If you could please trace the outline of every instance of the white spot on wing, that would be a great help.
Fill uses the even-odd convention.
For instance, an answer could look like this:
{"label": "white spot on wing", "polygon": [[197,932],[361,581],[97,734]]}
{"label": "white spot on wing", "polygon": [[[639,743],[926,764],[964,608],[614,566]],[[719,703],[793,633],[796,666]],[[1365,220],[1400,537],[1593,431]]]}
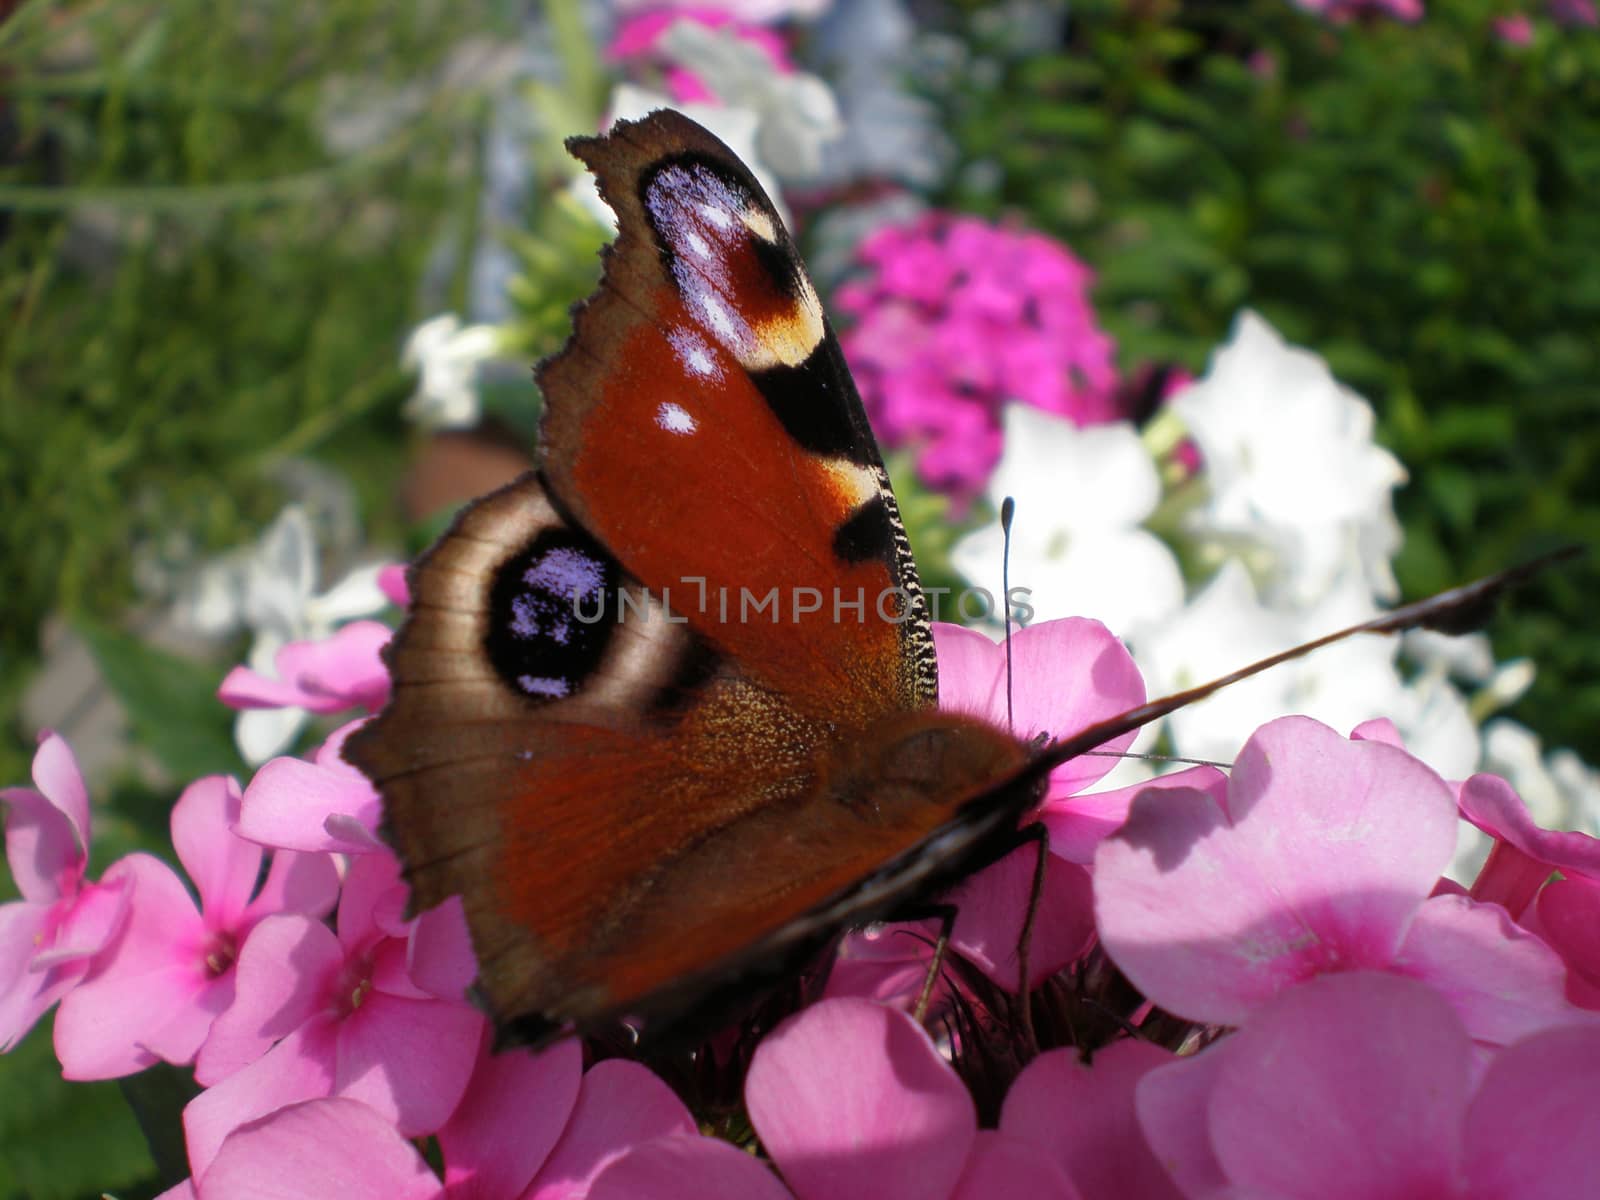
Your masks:
{"label": "white spot on wing", "polygon": [[704,319],[707,326],[723,345],[736,352],[742,352],[750,341],[750,332],[747,325],[741,320],[716,291],[702,283],[695,281],[686,289],[690,301]]}
{"label": "white spot on wing", "polygon": [[689,412],[676,403],[664,402],[658,407],[656,421],[659,427],[671,433],[682,435],[693,434],[697,429],[697,423]]}
{"label": "white spot on wing", "polygon": [[[729,205],[707,201],[703,201],[695,205],[697,213],[718,230],[726,231],[731,229],[735,221]],[[721,189],[724,197],[730,200],[734,198],[731,189]]]}
{"label": "white spot on wing", "polygon": [[690,374],[706,378],[721,378],[721,372],[706,343],[694,330],[682,327],[673,327],[666,335],[679,361]]}

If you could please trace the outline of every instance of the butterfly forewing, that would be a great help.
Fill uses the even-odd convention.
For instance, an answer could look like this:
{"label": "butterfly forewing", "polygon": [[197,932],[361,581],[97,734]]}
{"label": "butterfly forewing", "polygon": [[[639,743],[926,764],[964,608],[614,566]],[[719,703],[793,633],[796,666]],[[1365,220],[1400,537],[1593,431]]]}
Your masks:
{"label": "butterfly forewing", "polygon": [[574,139],[573,150],[595,170],[602,193],[618,214],[620,233],[607,255],[600,289],[576,315],[574,340],[538,373],[549,406],[541,452],[544,475],[563,505],[635,575],[671,592],[672,607],[739,663],[746,676],[777,688],[802,711],[860,724],[886,709],[930,704],[937,698],[933,651],[920,587],[886,474],[847,369],[787,229],[751,174],[722,144],[676,112],[663,111],[638,124],[620,124],[604,139]]}

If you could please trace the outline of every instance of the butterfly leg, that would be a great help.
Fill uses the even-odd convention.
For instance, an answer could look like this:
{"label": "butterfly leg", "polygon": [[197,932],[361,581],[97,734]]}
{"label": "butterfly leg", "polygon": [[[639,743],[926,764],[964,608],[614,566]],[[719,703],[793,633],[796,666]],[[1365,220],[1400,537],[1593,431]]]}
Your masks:
{"label": "butterfly leg", "polygon": [[926,975],[912,1014],[914,1019],[919,1025],[923,1023],[929,1006],[936,981],[941,970],[958,911],[955,906],[947,904],[929,905],[926,916],[940,919],[940,928]]}

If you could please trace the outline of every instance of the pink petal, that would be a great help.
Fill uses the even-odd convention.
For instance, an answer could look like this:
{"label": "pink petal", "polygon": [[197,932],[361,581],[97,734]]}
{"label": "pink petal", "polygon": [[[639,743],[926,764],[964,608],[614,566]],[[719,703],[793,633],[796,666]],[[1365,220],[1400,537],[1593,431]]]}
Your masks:
{"label": "pink petal", "polygon": [[262,1056],[199,1094],[184,1109],[183,1122],[192,1175],[199,1181],[202,1200],[207,1198],[207,1172],[229,1132],[287,1105],[328,1095],[332,1087],[335,1050],[333,1024],[328,1018],[320,1018],[292,1031]]}
{"label": "pink petal", "polygon": [[171,816],[171,833],[176,854],[198,890],[202,906],[216,927],[231,927],[246,907],[258,881],[262,857],[261,847],[239,837],[232,831],[240,817],[240,793],[235,780],[219,775],[206,777],[188,785],[175,804]]}
{"label": "pink petal", "polygon": [[43,936],[50,918],[50,905],[17,901],[0,907],[0,1052],[8,1051],[27,1034],[42,1015],[84,977],[90,964],[86,960],[38,971],[30,969],[37,939]]}
{"label": "pink petal", "polygon": [[202,1181],[199,1200],[306,1200],[309,1196],[343,1200],[441,1200],[443,1193],[439,1183],[417,1151],[380,1115],[359,1102],[329,1097],[292,1104],[235,1130],[228,1136]]}
{"label": "pink petal", "polygon": [[[1030,844],[1014,851],[996,864],[969,877],[945,898],[959,910],[952,934],[952,945],[996,984],[1014,993],[1018,984],[1018,950],[1031,892],[1038,851]],[[1094,938],[1092,890],[1087,870],[1046,853],[1046,875],[1029,947],[1030,989],[1083,955]]]}
{"label": "pink petal", "polygon": [[[1013,702],[1017,731],[1027,733],[1044,732],[1059,740],[1138,705],[1145,700],[1144,681],[1125,646],[1099,621],[1071,617],[1028,627],[1014,633]],[[1086,786],[1105,775],[1117,762],[1114,757],[1080,756],[1051,772],[1050,792],[1055,795]],[[1117,753],[1131,745],[1136,733],[1130,732],[1098,746],[1099,751]]]}
{"label": "pink petal", "polygon": [[1570,971],[1593,987],[1600,987],[1600,882],[1579,876],[1551,881],[1539,895],[1537,912],[1542,930],[1548,942],[1562,957]]}
{"label": "pink petal", "polygon": [[410,593],[407,580],[407,564],[390,564],[379,571],[377,578],[377,586],[394,606],[403,608],[410,606]]}
{"label": "pink petal", "polygon": [[1355,972],[1316,979],[1288,990],[1233,1037],[1208,1106],[1213,1143],[1226,1175],[1241,1190],[1304,1200],[1452,1195],[1471,1076],[1471,1042],[1447,1003],[1424,984],[1381,973]]}
{"label": "pink petal", "polygon": [[361,620],[346,624],[324,640],[286,643],[278,652],[274,662],[280,678],[294,681],[308,698],[302,705],[314,712],[335,712],[355,705],[374,711],[384,706],[391,684],[380,654],[394,632],[387,626],[377,621]]}
{"label": "pink petal", "polygon": [[[1025,737],[1043,732],[1060,739],[1134,706],[1144,699],[1144,684],[1126,648],[1099,621],[1071,617],[1013,631],[1012,714],[1016,731]],[[935,622],[933,628],[939,663],[941,708],[971,713],[1003,726],[1007,721],[1005,648],[972,629]],[[1068,794],[1103,776],[1116,762],[1111,758],[1081,756],[1052,772],[1051,794]],[[1133,742],[1133,732],[1100,746],[1101,750],[1120,751]]]}
{"label": "pink petal", "polygon": [[1464,1137],[1467,1200],[1494,1200],[1512,1196],[1520,1200],[1563,1200],[1600,1195],[1600,1107],[1594,1103],[1596,1081],[1600,1079],[1600,1030],[1591,1027],[1547,1031],[1506,1048],[1493,1060],[1466,1114]]}
{"label": "pink petal", "polygon": [[470,1078],[485,1024],[482,1015],[464,1003],[407,999],[374,990],[368,993],[357,1009],[338,1023],[338,1055],[334,1092],[369,1104],[411,1137],[433,1132],[446,1122],[459,1102]]}
{"label": "pink petal", "polygon": [[577,1040],[568,1040],[538,1054],[522,1049],[496,1054],[482,1050],[461,1103],[438,1133],[446,1167],[445,1179],[451,1200],[496,1200],[518,1196],[527,1187],[560,1138],[577,1101],[582,1077],[582,1052]]}
{"label": "pink petal", "polygon": [[[928,926],[923,924],[893,924],[847,934],[830,969],[824,993],[826,997],[856,997],[907,1008],[915,1001],[925,981],[932,951]],[[941,995],[943,980],[935,980],[934,997]]]}
{"label": "pink petal", "polygon": [[613,1059],[599,1062],[584,1075],[576,1102],[561,1138],[521,1200],[583,1200],[593,1180],[611,1163],[639,1143],[670,1135],[695,1135],[694,1119],[670,1088],[644,1067],[624,1060]]}
{"label": "pink petal", "polygon": [[960,1175],[976,1131],[975,1107],[968,1091],[919,1026],[907,1014],[865,1001],[842,998],[821,1001],[781,1024],[757,1048],[745,1083],[746,1106],[755,1129],[795,1194],[803,1200],[935,1200],[949,1195]]}
{"label": "pink petal", "polygon": [[408,965],[411,978],[422,990],[440,998],[461,1000],[477,975],[477,965],[460,897],[451,897],[442,904],[420,915],[408,943]]}
{"label": "pink petal", "polygon": [[192,1180],[187,1178],[178,1184],[160,1194],[155,1200],[198,1200]]}
{"label": "pink petal", "polygon": [[1241,750],[1232,773],[1226,810],[1207,794],[1183,789],[1147,792],[1135,800],[1127,826],[1102,844],[1095,860],[1097,920],[1102,940],[1114,961],[1153,1002],[1191,1020],[1239,1025],[1253,1009],[1288,984],[1324,971],[1386,966],[1397,950],[1411,918],[1453,852],[1456,818],[1449,790],[1430,769],[1403,752],[1377,742],[1350,742],[1309,718],[1289,717],[1264,725]]}
{"label": "pink petal", "polygon": [[939,672],[940,707],[992,720],[998,691],[999,719],[1004,722],[1004,663],[1002,650],[993,640],[975,629],[950,623],[935,621],[932,626]]}
{"label": "pink petal", "polygon": [[1064,1171],[1044,1149],[1028,1141],[989,1130],[980,1130],[959,1182],[951,1200],[994,1200],[998,1197],[1024,1197],[1028,1200],[1080,1200],[1080,1194]]}
{"label": "pink petal", "polygon": [[59,919],[52,935],[32,957],[32,970],[38,970],[89,958],[97,954],[120,933],[128,913],[130,894],[124,864],[129,860],[123,859],[111,866],[100,883],[82,886],[73,900],[60,902],[54,907]]}
{"label": "pink petal", "polygon": [[1135,1090],[1143,1075],[1174,1060],[1169,1051],[1130,1037],[1100,1049],[1089,1066],[1082,1063],[1075,1050],[1046,1051],[1027,1066],[1014,1082],[1003,1103],[1000,1132],[1040,1146],[1064,1170],[1086,1200],[1168,1200],[1179,1195],[1145,1139],[1134,1109]]}
{"label": "pink petal", "polygon": [[[377,943],[370,956],[370,969],[368,977],[372,987],[389,995],[410,999],[423,1000],[436,998],[416,985],[412,980],[407,964],[407,939],[386,937]],[[452,997],[459,1000],[464,997]]]}
{"label": "pink petal", "polygon": [[1051,851],[1069,862],[1091,864],[1098,844],[1125,824],[1133,799],[1147,789],[1196,788],[1211,794],[1221,808],[1226,802],[1227,777],[1218,769],[1210,766],[1197,766],[1110,791],[1056,795],[1053,786],[1037,816],[1049,832]]}
{"label": "pink petal", "polygon": [[1473,897],[1505,903],[1514,916],[1518,916],[1538,885],[1554,869],[1567,874],[1577,873],[1600,880],[1600,839],[1578,832],[1544,830],[1534,822],[1525,804],[1506,780],[1490,774],[1478,774],[1468,779],[1460,788],[1459,801],[1462,815],[1485,832],[1512,845],[1533,862],[1533,889],[1523,889],[1508,901],[1499,892],[1490,861],[1473,887]]}
{"label": "pink petal", "polygon": [[25,900],[35,904],[49,904],[72,894],[82,876],[86,859],[70,820],[41,793],[25,788],[0,789],[0,802],[4,803],[5,849],[8,863],[18,891]]}
{"label": "pink petal", "polygon": [[344,954],[335,937],[322,923],[296,913],[268,917],[254,928],[241,949],[235,969],[236,997],[234,1004],[213,1022],[208,1038],[197,1056],[196,1077],[203,1085],[214,1086],[264,1055],[277,1039],[287,1036],[325,1007],[334,977],[344,964]]}
{"label": "pink petal", "polygon": [[329,831],[328,818],[337,815],[349,816],[370,832],[376,830],[382,807],[375,789],[362,777],[335,771],[292,757],[278,757],[261,766],[245,790],[237,832],[239,836],[264,845],[308,852],[366,853],[371,847],[371,838],[354,842]]}
{"label": "pink petal", "polygon": [[290,708],[307,708],[310,698],[294,679],[274,679],[242,664],[230,670],[219,686],[217,696],[225,706],[238,710]]}
{"label": "pink petal", "polygon": [[266,880],[243,914],[242,924],[251,929],[261,918],[280,912],[295,912],[320,918],[332,911],[340,888],[340,878],[334,859],[328,854],[280,850],[273,853]]}
{"label": "pink petal", "polygon": [[198,1001],[209,990],[203,955],[208,931],[187,889],[169,866],[148,854],[136,853],[117,864],[130,886],[130,911],[122,934],[96,965],[95,973],[64,999],[54,1027],[55,1048],[65,1077],[70,1080],[108,1079],[131,1074],[152,1064],[164,1050],[174,1056],[169,1061],[186,1062],[202,1042],[219,1005],[205,1006]]}
{"label": "pink petal", "polygon": [[1559,955],[1542,940],[1518,927],[1501,906],[1480,904],[1459,896],[1438,896],[1423,903],[1394,962],[1393,970],[1425,981],[1449,1001],[1474,1041],[1501,1046],[1541,1030],[1588,1019],[1566,1000],[1566,969]]}
{"label": "pink petal", "polygon": [[378,936],[394,936],[410,932],[401,916],[406,903],[407,889],[400,877],[400,866],[394,855],[387,851],[363,855],[352,862],[345,878],[336,919],[336,927],[341,944],[348,948],[362,947]]}
{"label": "pink petal", "polygon": [[1375,718],[1358,724],[1352,731],[1350,736],[1352,740],[1376,741],[1399,748],[1404,749],[1403,739],[1393,721],[1388,718]]}
{"label": "pink petal", "polygon": [[86,788],[74,755],[66,741],[54,732],[47,732],[40,737],[32,765],[32,775],[35,785],[54,807],[65,815],[72,827],[82,855],[86,857],[91,839],[91,812]]}
{"label": "pink petal", "polygon": [[41,739],[33,763],[33,775],[39,790],[20,788],[0,789],[0,802],[4,802],[6,857],[18,890],[25,900],[44,904],[72,894],[81,880],[87,862],[89,815],[87,794],[70,748],[60,736],[52,733]]}
{"label": "pink petal", "polygon": [[1190,1056],[1178,1058],[1146,1074],[1136,1086],[1135,1105],[1140,1127],[1158,1162],[1173,1180],[1180,1193],[1191,1200],[1224,1200],[1232,1195],[1212,1145],[1207,1117],[1210,1096],[1226,1056],[1229,1043],[1226,1039]]}
{"label": "pink petal", "polygon": [[717,1138],[677,1135],[658,1138],[635,1146],[604,1168],[596,1177],[588,1193],[589,1200],[792,1200],[789,1192],[767,1167],[754,1157]]}

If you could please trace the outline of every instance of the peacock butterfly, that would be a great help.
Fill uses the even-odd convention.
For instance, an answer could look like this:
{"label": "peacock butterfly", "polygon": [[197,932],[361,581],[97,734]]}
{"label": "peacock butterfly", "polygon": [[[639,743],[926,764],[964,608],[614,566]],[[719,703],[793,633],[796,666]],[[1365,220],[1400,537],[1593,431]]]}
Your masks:
{"label": "peacock butterfly", "polygon": [[[639,1017],[651,1036],[697,1020],[717,993],[794,968],[847,926],[885,917],[948,886],[1010,847],[1052,767],[1228,681],[1149,704],[1044,748],[937,706],[938,678],[928,611],[889,480],[843,357],[785,226],[753,175],[720,140],[667,109],[567,145],[593,172],[620,225],[596,293],[576,309],[572,339],[537,371],[546,403],[537,471],[471,505],[411,570],[412,609],[387,653],[395,687],[387,710],[347,742],[346,755],[382,789],[386,835],[403,862],[416,910],[461,895],[479,965],[478,993],[503,1033],[532,1041]],[[1364,626],[1383,631],[1419,618],[1416,605]]]}

